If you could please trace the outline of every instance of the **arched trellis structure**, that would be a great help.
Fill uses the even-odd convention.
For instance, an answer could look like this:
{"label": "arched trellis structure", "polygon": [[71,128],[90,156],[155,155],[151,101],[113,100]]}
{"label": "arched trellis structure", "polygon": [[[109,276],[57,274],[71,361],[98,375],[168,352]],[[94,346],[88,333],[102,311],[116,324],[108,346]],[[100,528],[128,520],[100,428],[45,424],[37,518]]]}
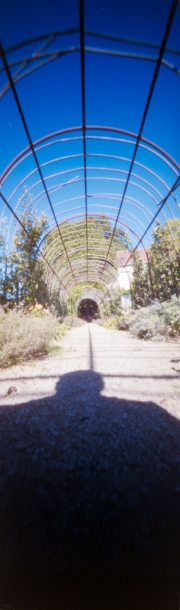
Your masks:
{"label": "arched trellis structure", "polygon": [[[6,224],[7,252],[11,250],[15,234],[20,218],[24,186],[31,197],[31,205],[38,218],[44,212],[48,218],[49,230],[38,249],[45,262],[47,270],[47,281],[51,290],[59,286],[62,295],[67,295],[72,286],[84,281],[95,282],[102,285],[105,294],[116,281],[118,270],[117,248],[124,248],[118,236],[118,229],[123,228],[129,236],[134,251],[140,246],[146,249],[151,243],[151,230],[157,217],[163,223],[180,216],[179,196],[180,190],[180,166],[171,153],[156,141],[156,128],[151,138],[143,133],[162,71],[166,83],[166,73],[173,75],[176,95],[180,75],[179,60],[180,50],[168,43],[170,32],[177,18],[178,1],[170,2],[166,22],[159,43],[95,31],[85,27],[86,11],[83,0],[79,0],[79,26],[34,37],[6,48],[0,47],[1,60],[0,73],[3,83],[0,93],[1,103],[5,104],[11,94],[27,141],[27,146],[18,147],[18,151],[2,169],[1,182],[1,214],[0,219],[2,230]],[[91,115],[89,108],[88,77],[88,63],[95,57],[103,59],[105,73],[107,57],[121,65],[151,65],[151,71],[138,129],[133,131],[122,126],[110,126],[88,122],[87,115]],[[61,66],[73,56],[78,57],[78,81],[81,123],[74,126],[68,126],[44,133],[38,138],[32,138],[26,114],[27,94],[27,82],[33,82],[34,74],[40,74],[49,66]],[[100,221],[105,239],[100,244],[97,226]],[[169,231],[175,253],[177,247],[169,224]],[[113,117],[113,103],[108,111]],[[69,46],[64,47],[64,39],[68,40]],[[107,48],[101,48],[102,39]],[[106,231],[107,220],[111,229]],[[53,67],[51,86],[55,74]],[[106,77],[104,73],[104,83],[107,88]],[[68,80],[66,96],[68,101]]]}

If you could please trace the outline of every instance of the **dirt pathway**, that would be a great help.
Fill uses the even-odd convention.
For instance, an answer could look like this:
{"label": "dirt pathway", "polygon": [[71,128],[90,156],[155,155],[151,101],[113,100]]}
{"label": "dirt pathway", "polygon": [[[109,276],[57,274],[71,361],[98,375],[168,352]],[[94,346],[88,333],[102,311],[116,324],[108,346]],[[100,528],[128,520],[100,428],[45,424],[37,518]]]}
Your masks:
{"label": "dirt pathway", "polygon": [[[79,370],[93,370],[103,376],[103,386],[102,395],[135,400],[153,400],[180,420],[180,342],[147,342],[132,338],[128,333],[121,331],[111,331],[94,324],[88,324],[78,328],[71,329],[61,342],[62,352],[59,356],[50,356],[38,361],[13,367],[0,371],[0,405],[7,404],[18,404],[34,399],[53,396],[56,392],[56,385],[62,375]],[[7,395],[8,390],[11,386],[17,389],[12,394]]]}
{"label": "dirt pathway", "polygon": [[[63,350],[61,355],[46,358],[36,363],[14,367],[1,372],[0,424],[1,438],[0,457],[2,475],[0,479],[0,531],[1,549],[0,568],[2,572],[75,574],[104,573],[172,575],[179,573],[180,567],[180,359],[178,343],[146,343],[133,339],[126,333],[107,330],[94,324],[88,324],[71,330],[62,341]],[[8,387],[15,387],[17,391],[7,395]]]}

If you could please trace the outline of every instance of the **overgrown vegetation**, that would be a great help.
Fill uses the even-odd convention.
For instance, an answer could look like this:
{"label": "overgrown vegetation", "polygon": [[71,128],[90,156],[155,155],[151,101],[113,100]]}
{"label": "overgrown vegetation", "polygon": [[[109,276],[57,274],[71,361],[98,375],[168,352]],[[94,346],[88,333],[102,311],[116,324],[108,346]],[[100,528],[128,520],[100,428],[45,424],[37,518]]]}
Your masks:
{"label": "overgrown vegetation", "polygon": [[[18,225],[14,240],[14,244],[12,252],[8,255],[4,253],[4,261],[2,256],[3,277],[1,277],[1,304],[5,303],[9,301],[11,306],[16,305],[23,301],[25,305],[31,304],[35,302],[46,303],[49,298],[48,291],[45,279],[45,266],[38,253],[38,248],[43,235],[47,230],[47,220],[44,214],[38,220],[32,209],[31,196],[27,193],[25,188],[24,196],[22,200],[22,211],[20,219],[22,226]],[[25,231],[23,229],[24,225]]]}
{"label": "overgrown vegetation", "polygon": [[113,329],[120,330],[128,330],[130,327],[130,323],[132,318],[132,314],[125,314],[127,315],[123,315],[111,317],[107,319],[104,323],[104,327],[110,329],[115,330]]}
{"label": "overgrown vegetation", "polygon": [[121,298],[121,294],[119,289],[115,289],[104,301],[103,306],[103,315],[106,316],[110,316],[114,315],[116,316],[121,315],[122,311]]}
{"label": "overgrown vegetation", "polygon": [[41,356],[49,352],[53,339],[59,339],[65,333],[65,326],[59,324],[57,318],[49,312],[37,311],[27,312],[23,307],[16,307],[7,311],[4,307],[0,306],[0,366],[5,367],[33,358]]}
{"label": "overgrown vegetation", "polygon": [[137,251],[134,256],[132,289],[133,299],[133,305],[135,308],[141,306],[146,306],[155,298],[162,302],[170,300],[173,295],[180,296],[180,219],[166,221],[163,227],[159,221],[158,221],[152,235],[152,243],[147,254],[147,263],[145,266],[141,261]]}
{"label": "overgrown vegetation", "polygon": [[171,337],[176,337],[180,336],[180,299],[175,296],[169,301],[163,302],[157,301],[153,302],[150,306],[141,308],[135,312],[131,317],[129,328],[132,335],[145,339],[150,339],[154,338],[159,339]]}
{"label": "overgrown vegetation", "polygon": [[163,339],[174,338],[180,336],[180,299],[175,296],[168,301],[162,302],[157,300],[153,302],[149,306],[140,308],[135,311],[125,315],[112,317],[106,320],[104,324],[105,327],[110,329],[125,330],[129,330],[133,336],[143,339]]}

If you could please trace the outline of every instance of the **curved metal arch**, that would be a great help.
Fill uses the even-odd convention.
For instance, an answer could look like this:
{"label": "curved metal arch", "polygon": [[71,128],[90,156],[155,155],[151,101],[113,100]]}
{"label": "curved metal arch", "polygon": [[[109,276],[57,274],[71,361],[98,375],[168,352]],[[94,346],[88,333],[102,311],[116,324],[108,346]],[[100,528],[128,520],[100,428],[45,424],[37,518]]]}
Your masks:
{"label": "curved metal arch", "polygon": [[[118,216],[114,218],[115,222],[111,241],[103,267],[103,273],[106,275],[113,249],[113,239],[116,227],[119,221],[119,215],[121,211],[122,204],[125,200],[127,186],[130,184],[133,185],[132,176],[132,168],[135,161],[135,157],[138,147],[146,148],[147,151],[158,156],[172,171],[178,177],[175,181],[173,187],[169,188],[167,194],[159,203],[159,208],[146,229],[140,241],[145,238],[148,229],[152,224],[157,216],[162,210],[167,201],[169,196],[173,194],[175,189],[179,183],[179,169],[177,169],[170,159],[167,159],[167,154],[163,155],[160,149],[157,152],[157,145],[152,149],[151,145],[142,137],[142,131],[156,81],[158,72],[163,62],[163,55],[166,49],[166,44],[168,39],[168,35],[171,27],[176,8],[177,0],[173,0],[165,30],[161,46],[159,48],[159,52],[158,59],[153,56],[153,61],[156,61],[156,67],[149,94],[146,104],[139,132],[134,139],[134,150],[130,165],[129,171],[127,171],[127,179],[125,182],[125,187],[119,207]],[[87,130],[90,128],[86,126],[85,113],[85,78],[84,55],[87,49],[84,44],[84,38],[85,34],[84,25],[84,13],[83,0],[80,0],[80,26],[78,30],[80,34],[81,75],[82,105],[82,123],[81,130],[83,137],[83,158],[84,184],[85,190],[84,194],[86,213],[86,226],[87,224],[87,183],[86,170],[87,166],[86,161],[87,154],[86,150]],[[47,200],[51,203],[42,172],[39,165],[35,151],[35,148],[30,137],[28,136],[31,150],[34,156],[39,173],[46,192]],[[69,262],[69,257],[65,247],[65,251],[67,256],[65,257],[67,274],[71,276],[72,268],[68,266],[67,257]],[[11,76],[10,71],[9,72],[9,78],[14,95],[17,103],[18,100]],[[23,117],[23,112],[20,112],[27,136],[29,134],[27,125]],[[87,248],[88,244],[87,237],[86,235],[86,243],[87,257],[85,263],[88,267],[88,252]],[[6,58],[3,58],[4,64],[7,74],[9,69],[6,63]],[[101,49],[92,49],[91,47],[90,51],[105,52]],[[57,229],[59,228],[54,212],[53,213]],[[51,40],[46,41],[44,47],[51,43]],[[96,131],[103,128],[98,127],[93,127]],[[89,156],[95,156],[95,153],[89,153]],[[147,192],[148,191],[141,186],[141,190]],[[131,215],[132,217],[135,216],[128,211],[126,213]],[[53,190],[50,186],[52,193],[56,188],[55,186]],[[141,185],[136,185],[139,190]],[[55,160],[47,162],[47,163],[55,162]],[[154,203],[158,206],[156,199]],[[21,110],[21,105],[17,108]],[[109,128],[105,127],[106,132]],[[169,63],[165,60],[166,65]],[[79,260],[77,260],[78,265],[79,267]],[[130,137],[134,137],[132,133]],[[70,216],[68,220],[72,220]],[[130,144],[130,139],[127,143]],[[112,132],[116,130],[111,129]],[[97,260],[97,266],[99,264]],[[96,264],[94,268],[96,270]]]}
{"label": "curved metal arch", "polygon": [[[149,146],[159,153],[176,168],[178,175],[180,171],[180,166],[173,158],[170,154],[161,147],[152,141],[142,135],[140,141],[140,146],[142,145],[141,143],[147,144]],[[97,131],[105,131],[122,134],[131,137],[136,141],[138,134],[131,131],[113,127],[107,126],[90,125],[86,125],[86,130]],[[45,141],[56,137],[61,134],[70,133],[78,131],[82,131],[82,126],[75,126],[53,132],[42,137],[37,140],[33,143],[34,148],[41,143]],[[16,162],[17,162],[23,157],[25,153],[30,151],[30,145],[29,145],[18,154],[8,165],[3,172],[1,176],[1,184],[3,184],[4,180]]]}
{"label": "curved metal arch", "polygon": [[[48,236],[51,233],[57,228],[53,227],[42,239],[39,245],[39,249],[40,248],[43,242]],[[138,235],[124,223],[123,223],[120,221],[118,221],[118,223],[121,227],[121,224],[127,228],[125,229],[128,229],[139,239]],[[77,214],[73,216],[72,215],[71,219],[83,218],[84,215],[80,214]],[[92,215],[90,213],[90,218],[93,217],[97,217],[101,215],[97,213],[93,213]],[[114,221],[114,217],[109,215],[104,215],[107,219],[108,220],[109,218]],[[69,221],[69,217],[68,219],[64,219],[60,224],[61,224],[61,226]]]}
{"label": "curved metal arch", "polygon": [[[59,267],[61,265],[62,259],[59,259],[55,266],[56,271]],[[113,281],[113,277],[111,272],[110,276],[108,272],[108,274],[109,280],[107,281],[111,282]],[[79,264],[81,267],[81,273],[82,271],[82,263],[81,265],[82,259],[79,259]],[[99,283],[99,274],[94,276]],[[147,253],[144,247],[143,248],[147,259],[148,261]],[[63,282],[64,284],[64,279],[66,275],[63,274],[62,276]],[[122,225],[127,227],[128,229],[127,225],[124,224],[126,223],[120,223],[119,221],[119,224],[123,224]],[[52,263],[53,255],[52,253],[52,255],[52,259],[50,255],[50,259]],[[118,262],[116,266],[116,271],[118,270]],[[137,239],[139,239],[138,235],[136,234],[135,234]],[[111,263],[110,269],[112,272],[112,265]],[[115,277],[114,281],[116,281],[116,272],[114,278]],[[55,229],[52,229],[50,232],[52,233]],[[107,269],[105,275],[107,278]],[[66,289],[68,289],[67,284],[66,285]],[[82,215],[78,215],[80,216],[81,219],[82,217]],[[68,276],[69,276],[69,272],[67,271]],[[65,270],[65,267],[63,267],[63,270]],[[67,221],[64,221],[64,225],[66,222]],[[55,246],[55,241],[54,243],[54,248]],[[74,254],[74,250],[73,248],[73,252]],[[93,248],[94,250],[94,245]],[[47,255],[47,250],[46,253]],[[98,260],[97,263],[98,265]],[[108,267],[109,269],[109,264]],[[143,247],[143,244],[142,245]],[[85,271],[84,272],[85,274]]]}
{"label": "curved metal arch", "polygon": [[[134,164],[144,169],[151,174],[156,178],[168,189],[170,188],[161,177],[157,174],[150,168],[135,160]],[[129,144],[129,140],[124,139],[120,138],[113,138],[94,136],[86,136],[86,139],[93,139],[103,141],[101,140],[120,142],[120,143],[125,142]],[[41,150],[41,149],[51,145],[56,145],[58,141],[58,143],[66,141],[82,140],[82,136],[75,138],[60,139],[50,142],[46,142],[46,144],[38,147],[36,150]],[[8,199],[9,203],[12,197],[21,185],[23,185],[26,180],[37,171],[37,167],[28,174],[25,177],[18,185],[11,194]],[[95,170],[99,169],[103,170],[108,171],[120,172],[123,171],[117,168],[103,167],[90,166],[86,169]],[[84,170],[82,165],[81,167],[77,167],[72,169],[63,170],[62,172],[58,172],[51,175],[51,177],[68,173],[68,172]],[[126,161],[130,163],[131,159],[120,156],[120,158],[118,155],[118,159]],[[30,187],[32,188],[42,182],[40,180]],[[30,152],[23,157],[25,159],[32,153]],[[43,166],[48,165],[50,162],[46,162]],[[46,180],[50,178],[50,176],[46,176]],[[131,143],[134,144],[134,142]],[[61,158],[58,159],[61,160]]]}
{"label": "curved metal arch", "polygon": [[[63,275],[63,279],[69,278],[67,282],[66,283],[66,288],[67,294],[69,291],[69,285],[70,283],[70,287],[74,286],[74,282],[72,282],[72,276],[69,272],[69,270],[66,271],[68,272]],[[77,266],[76,279],[80,277],[81,278],[81,282],[87,281],[86,268],[82,271],[82,267],[79,275],[79,266]],[[106,270],[105,275],[105,279],[100,282],[106,289],[107,285],[107,283],[105,280],[107,276],[108,281],[111,282],[115,276],[110,275],[108,271],[109,271],[109,266]],[[89,281],[95,281],[99,284],[99,275],[93,271],[93,272],[90,273],[90,276]],[[56,263],[55,266],[55,272],[59,271],[58,270],[58,264],[60,263]],[[54,275],[49,272],[51,278],[53,278],[55,282],[56,281]],[[84,259],[84,263],[86,261],[85,257]]]}
{"label": "curved metal arch", "polygon": [[[55,162],[57,159],[56,160],[52,160],[47,162],[44,164],[42,164],[42,168],[45,165],[50,163],[51,162]],[[142,177],[137,175],[137,176],[139,180],[143,180]],[[150,183],[152,189],[154,189],[155,188],[153,184]],[[33,172],[37,171],[37,168],[30,173],[32,175]],[[117,158],[117,156],[113,156],[113,158]],[[118,156],[118,158],[122,159],[123,158]],[[159,176],[157,175],[155,176],[158,177],[159,180]],[[166,187],[167,189],[167,185],[165,185],[165,183],[164,184]],[[62,156],[61,158],[58,158],[62,160]],[[143,165],[138,163],[137,163],[139,165]],[[74,171],[73,169],[69,171]],[[12,197],[12,194],[9,196]],[[124,170],[120,170],[118,171],[122,171]],[[24,182],[26,179],[25,177]],[[38,196],[36,197],[39,197],[39,193]],[[95,156],[94,153],[93,156]],[[102,156],[102,154],[99,155]],[[73,157],[71,156],[70,156],[71,158]],[[139,185],[136,186],[139,187]],[[109,154],[108,157],[109,159]],[[147,167],[146,169],[148,169]],[[91,179],[90,177],[89,179]],[[145,166],[144,167],[145,169]],[[113,169],[112,170],[113,172]],[[22,181],[21,182],[22,184]],[[14,195],[14,192],[13,193]]]}
{"label": "curved metal arch", "polygon": [[[65,183],[63,183],[59,185],[59,188],[61,188],[66,185],[72,183],[79,181],[76,177],[74,178],[73,178],[69,181]],[[157,190],[154,186],[153,184],[149,183],[149,184],[153,190],[158,193],[162,198],[162,194],[159,192]],[[142,180],[143,182],[148,183],[148,182],[139,176],[137,174],[138,179]],[[137,185],[136,183],[131,182],[131,184],[136,184],[134,185],[138,187],[136,188],[142,188],[141,185]],[[18,204],[19,206],[21,201],[20,199],[15,208],[15,212],[17,210],[18,206]],[[53,191],[50,190],[52,189],[49,189],[49,192],[54,192],[55,189],[58,188],[58,187],[52,187]],[[11,230],[11,225],[12,219],[10,222],[8,236],[9,238],[10,228]],[[32,201],[33,201],[38,197],[39,197],[41,193],[37,193],[39,194],[35,197],[34,197]],[[97,178],[90,177],[89,180],[96,179],[97,181]],[[121,172],[126,173],[125,170],[117,170]],[[147,192],[151,197],[151,195],[146,189],[145,192]],[[39,200],[41,201],[47,196],[44,196],[44,197]],[[117,179],[111,178],[109,179],[111,180],[115,180]],[[166,219],[166,217],[163,211],[164,218],[165,217]],[[57,205],[59,205],[60,204],[55,204],[54,207]],[[157,202],[154,197],[155,202],[157,203]],[[173,215],[171,211],[172,216],[173,218]],[[170,232],[171,233],[171,237],[172,237],[172,233]],[[98,177],[98,179],[102,179],[100,178]],[[63,203],[65,202],[61,202],[61,204]],[[82,179],[81,179],[79,180],[84,180]],[[23,199],[23,194],[22,197]]]}
{"label": "curved metal arch", "polygon": [[129,230],[129,227],[128,228]]}
{"label": "curved metal arch", "polygon": [[[104,197],[116,200],[117,201],[119,200],[119,196],[120,195],[116,194],[116,197],[113,197],[114,194],[102,194],[98,193],[100,194],[96,194],[96,198],[104,198]],[[126,199],[127,199],[127,203],[131,203],[129,200],[131,199],[139,203],[139,206],[138,206],[136,202],[135,206],[137,209],[140,205],[141,206],[145,207],[147,209],[140,201],[130,197],[126,195],[124,200],[126,204]],[[172,243],[173,241],[175,251],[177,251],[176,248],[172,233],[170,226],[168,229],[171,235]],[[161,213],[164,218],[166,223],[168,222],[168,220],[164,211],[162,208]],[[169,210],[173,220],[175,220],[175,218],[171,210],[171,208],[169,208],[168,204],[166,201],[166,206],[167,206]],[[148,209],[148,210],[150,214],[149,207]],[[153,216],[152,212],[151,215]],[[93,197],[92,194],[91,197]],[[109,208],[110,210],[110,205]]]}
{"label": "curved metal arch", "polygon": [[[103,197],[112,199],[112,198],[116,199],[113,196],[113,194],[108,195],[106,194],[101,195],[100,193],[97,194],[92,196],[95,197],[99,197],[99,198],[103,196]],[[176,251],[177,251],[176,248],[172,233],[171,229],[172,228],[168,227],[172,240],[175,250]],[[10,222],[8,232],[7,241],[8,241],[10,233],[12,221],[12,217]],[[162,209],[162,213],[164,217],[166,222],[167,222],[167,219],[165,214],[163,210]],[[145,206],[143,206],[143,204],[139,202],[140,206],[146,207],[144,208],[147,209],[147,207]],[[30,204],[28,204],[25,209],[25,211],[27,210]],[[120,194],[118,195],[117,193],[117,198],[121,196]],[[18,204],[17,205],[14,211],[16,211]],[[140,207],[136,204],[135,208],[136,206],[137,208]],[[33,198],[32,201],[33,202],[36,198]],[[57,205],[59,205],[60,204],[55,204],[54,207]],[[58,212],[57,217],[58,219],[59,214]],[[70,182],[66,183],[66,184],[70,184]],[[126,199],[128,199],[128,196],[126,196]],[[71,200],[65,200],[69,202]],[[46,211],[47,210],[44,210],[44,214]],[[171,214],[172,216],[173,219],[173,214]],[[129,199],[133,199],[131,198],[129,197]],[[130,201],[131,205],[134,205],[131,203]],[[63,187],[64,185],[64,184],[62,185]],[[84,196],[81,197],[84,198]],[[75,178],[74,181],[75,183]]]}
{"label": "curved metal arch", "polygon": [[[58,175],[61,174],[69,172],[79,171],[83,169],[82,167],[77,167],[75,168],[70,170],[66,170],[63,172],[58,172],[49,176],[46,177],[46,180],[53,177]],[[150,170],[156,178],[159,178],[166,188],[169,189],[168,185],[156,174]],[[28,192],[38,184],[42,181],[38,181],[32,185],[31,186],[27,191]],[[109,168],[108,171],[115,171],[120,172],[123,170],[113,168]],[[94,168],[87,168],[90,169],[95,169],[99,170],[99,169],[107,171],[107,168],[102,168],[96,167],[98,168],[92,167]],[[142,164],[138,163],[136,163],[145,169],[149,169],[147,167]],[[23,197],[23,195],[22,195],[15,209],[16,212],[16,210]],[[70,201],[70,198],[69,200],[65,200],[61,202],[62,204],[68,202],[66,201]],[[45,198],[41,198],[37,204],[38,206],[41,201]],[[38,196],[39,198],[39,193],[36,197],[33,198],[33,202]],[[149,183],[152,188],[154,188],[153,184]],[[58,203],[59,204],[54,204],[54,207],[60,204]],[[9,201],[12,196],[13,195],[11,195],[8,200]],[[169,208],[170,213],[171,212],[173,218],[173,214]],[[136,176],[139,177],[141,180],[141,176]],[[26,178],[22,181],[25,182]],[[73,182],[76,179],[72,179]],[[18,184],[22,184],[22,182]],[[14,190],[12,194],[14,194]],[[73,198],[74,200],[77,198]],[[46,207],[45,212],[47,209]],[[62,186],[64,185],[63,183]],[[174,199],[175,201],[175,196]]]}
{"label": "curved metal arch", "polygon": [[[154,172],[142,164],[135,162],[138,165],[147,170],[160,180],[167,189],[169,189],[168,185]],[[64,170],[63,172],[59,172],[53,175],[46,177],[46,180],[55,175],[63,174],[69,172],[79,171],[84,168],[81,167],[77,168],[68,170]],[[18,188],[22,183],[26,181],[25,177],[19,184],[13,192],[8,199],[9,203],[12,197],[18,189]],[[41,182],[42,181],[38,181],[28,189],[27,190],[28,193],[35,186]],[[167,202],[166,204],[172,216],[173,219],[175,217],[174,216],[171,209],[168,204]],[[23,194],[16,206],[14,211],[16,211],[23,197]],[[109,169],[108,171],[116,171],[120,172],[123,170],[110,168]],[[27,177],[27,178],[34,173],[34,169]],[[148,183],[150,184],[152,188],[154,188],[154,184]],[[2,223],[3,212],[2,210],[1,221]],[[39,204],[44,198],[44,197],[40,199]],[[100,168],[103,169],[107,171],[107,169],[105,168]],[[138,178],[141,179],[141,177],[137,175]],[[164,218],[165,217],[166,219],[166,217],[163,211]],[[176,203],[176,198],[173,196]],[[95,169],[101,169],[99,168],[94,168]],[[9,229],[9,234],[10,232],[10,227]],[[92,168],[88,168],[88,169],[92,169]],[[34,202],[35,198],[33,198]],[[10,220],[10,224],[11,226],[11,222]],[[7,240],[8,242],[8,238],[7,236]],[[38,196],[36,197],[39,197],[39,193]],[[130,161],[129,158],[128,161]],[[54,208],[56,204],[55,203]]]}
{"label": "curved metal arch", "polygon": [[[49,161],[46,163],[41,165],[43,166],[50,163],[50,162],[54,162],[57,160],[53,160]],[[143,180],[140,175],[139,177],[138,175],[138,179]],[[154,189],[154,185],[152,183],[151,188]],[[34,173],[36,170],[37,172],[37,168],[34,170],[33,169]],[[113,156],[113,158],[117,158],[117,156]],[[137,185],[138,189],[140,185]],[[72,170],[74,169],[70,170],[70,171],[74,171]],[[33,172],[31,172],[31,176],[32,174]],[[28,148],[24,149],[27,150],[27,149]],[[95,156],[94,153],[93,156]],[[102,154],[99,155],[102,156]],[[70,156],[71,158],[73,157],[71,156]],[[62,158],[63,157],[59,158],[62,159]],[[26,180],[26,179],[27,178],[23,179]],[[108,157],[109,159],[109,154]],[[123,170],[118,170],[121,171]],[[92,137],[94,137],[93,135]],[[91,179],[90,177],[89,179]],[[51,135],[52,135],[52,134],[51,133]],[[54,134],[53,133],[53,135],[54,135]],[[134,134],[133,133],[133,135],[134,135]],[[90,135],[90,137],[91,137],[91,136]],[[42,139],[41,140],[42,142]],[[39,141],[38,140],[38,142],[39,142]],[[129,143],[129,142],[128,141],[128,143]],[[162,149],[161,148],[161,150],[162,150]],[[23,150],[23,152],[24,152],[24,151]],[[119,159],[119,156],[118,157]],[[15,157],[15,159],[16,159],[16,158]],[[164,159],[163,158],[163,160],[164,160]],[[140,164],[139,163],[139,165],[140,165]],[[159,178],[159,177],[158,176],[158,178]],[[3,179],[2,178],[2,180],[3,180]],[[12,196],[12,195],[11,194],[11,196]],[[38,196],[39,196],[39,195],[38,194]],[[151,196],[151,195],[150,194],[150,196]]]}
{"label": "curved metal arch", "polygon": [[[82,271],[82,259],[85,260],[83,252],[84,253],[86,250],[85,246],[84,247],[74,249],[70,252],[73,256],[73,264],[74,262],[76,267],[77,266],[77,262]],[[91,252],[90,256],[89,261],[96,260],[96,254],[97,252],[99,257],[99,253],[101,253],[103,258],[105,257],[106,251],[106,250],[102,248],[98,248],[93,246],[92,248],[93,252]],[[62,271],[62,275],[63,279],[65,277],[63,273],[67,269],[67,265],[66,264],[64,265],[65,258],[63,257],[59,258],[58,256],[58,262],[56,259],[56,269]],[[107,267],[109,267],[112,269],[116,269],[118,265],[116,261],[113,256],[112,257],[108,259],[108,263]],[[47,259],[50,260],[54,265],[54,253],[51,248],[50,254],[47,248],[45,251],[49,258]],[[80,252],[82,253],[82,257],[78,257],[79,252]],[[97,266],[99,263],[100,258],[97,258]],[[77,253],[77,258],[76,256]],[[62,267],[63,264],[63,269]]]}
{"label": "curved metal arch", "polygon": [[[84,34],[98,38],[104,38],[108,40],[130,44],[157,49],[160,49],[160,44],[152,42],[145,40],[139,40],[123,36],[118,36],[107,33],[99,32],[91,30],[84,28]],[[33,38],[27,39],[7,48],[5,51],[6,54],[10,53],[18,49],[36,42],[45,40],[49,39],[52,43],[57,37],[66,35],[74,33],[79,33],[79,27],[75,28],[71,28],[48,33],[46,34],[39,35]],[[165,50],[171,53],[180,55],[180,50],[167,46]]]}
{"label": "curved metal arch", "polygon": [[[137,233],[133,232],[133,229],[129,227],[130,226],[126,224],[122,221],[121,220],[120,226],[126,226],[126,227],[130,233],[136,234]],[[108,213],[107,219],[111,218],[111,220],[115,221],[116,216],[115,215],[110,217]],[[119,242],[118,238],[115,233],[113,245],[114,244],[116,243],[116,241]],[[128,222],[129,219],[125,216],[122,216],[123,220],[125,220]],[[139,225],[141,225],[144,230],[145,228],[145,226],[139,220]],[[97,242],[93,239],[91,239],[90,243],[95,243]],[[135,225],[136,228],[137,224],[138,223],[136,223],[131,220],[132,224]],[[136,217],[130,213],[129,214],[131,216],[136,220]],[[71,221],[71,217],[68,221],[66,220],[67,223]],[[81,236],[82,235],[77,236],[80,238]],[[54,229],[50,230],[53,232]],[[76,227],[74,229],[76,232]],[[70,256],[70,252],[69,250],[69,254]],[[100,216],[99,212],[98,215]],[[91,218],[93,217],[91,216],[90,216]],[[73,237],[73,232],[72,235]],[[119,246],[120,248],[120,243]],[[126,213],[128,214],[128,212]],[[83,233],[82,234],[83,236]],[[44,238],[45,240],[45,237]],[[51,246],[52,248],[52,245]]]}
{"label": "curved metal arch", "polygon": [[[41,36],[38,36],[25,41],[8,48],[5,52],[7,54],[39,41],[44,41],[43,45],[30,55],[9,62],[9,66],[12,67],[20,65],[20,67],[13,76],[14,83],[27,76],[35,70],[39,69],[51,61],[58,59],[68,53],[81,52],[81,46],[73,46],[63,49],[62,48],[44,53],[45,49],[53,43],[57,38],[71,34],[79,34],[81,39],[81,24],[80,27],[67,29]],[[158,57],[154,55],[147,55],[125,51],[113,50],[108,47],[108,49],[103,49],[99,47],[88,47],[84,45],[83,48],[83,52],[89,52],[99,54],[104,54],[129,58],[134,59],[138,59],[142,61],[152,61],[157,63]],[[127,38],[128,37],[120,37],[108,34],[87,30],[83,28],[85,37],[86,35],[110,41],[122,42],[135,45],[139,47],[143,46],[149,49],[153,49],[160,50],[160,45],[150,42]],[[179,74],[180,72],[178,68],[162,57],[161,60],[161,64]],[[166,51],[173,54],[178,55],[180,54],[178,49],[172,49],[172,47],[166,47]],[[1,96],[6,93],[9,87],[7,83],[1,92]],[[28,67],[33,62],[39,60],[39,64],[31,68]],[[3,66],[0,70],[3,71]]]}

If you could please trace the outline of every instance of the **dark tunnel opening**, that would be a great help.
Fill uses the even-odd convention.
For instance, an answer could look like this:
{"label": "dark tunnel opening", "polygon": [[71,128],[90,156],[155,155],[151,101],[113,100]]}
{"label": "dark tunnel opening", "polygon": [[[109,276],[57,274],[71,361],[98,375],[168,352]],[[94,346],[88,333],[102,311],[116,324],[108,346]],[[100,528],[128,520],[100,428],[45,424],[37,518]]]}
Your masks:
{"label": "dark tunnel opening", "polygon": [[98,306],[96,302],[94,300],[86,298],[81,301],[78,307],[78,316],[87,321],[90,321],[95,318],[98,317]]}

